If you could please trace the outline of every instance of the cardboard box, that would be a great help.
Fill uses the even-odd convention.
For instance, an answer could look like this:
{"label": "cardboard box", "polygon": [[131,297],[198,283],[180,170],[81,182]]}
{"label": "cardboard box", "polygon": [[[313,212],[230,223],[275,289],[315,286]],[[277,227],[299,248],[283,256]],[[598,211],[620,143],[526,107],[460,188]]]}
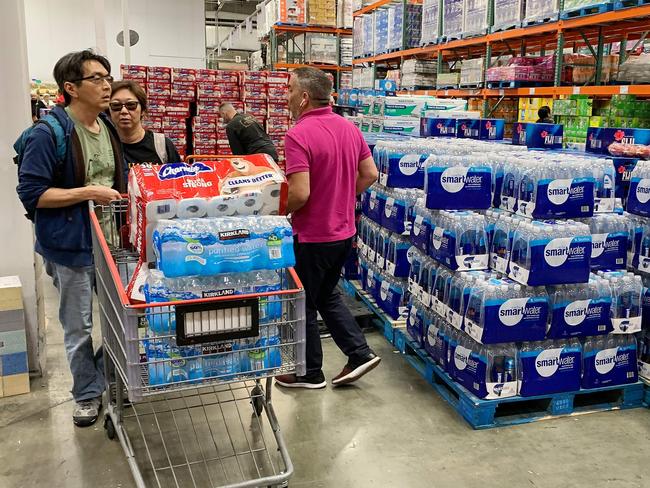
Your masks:
{"label": "cardboard box", "polygon": [[11,375],[1,377],[2,389],[2,393],[4,397],[14,396],[21,394],[29,393],[30,389],[29,377],[28,373]]}
{"label": "cardboard box", "polygon": [[7,276],[5,277],[0,277],[0,311],[15,310],[23,310],[22,293],[22,286],[18,276]]}

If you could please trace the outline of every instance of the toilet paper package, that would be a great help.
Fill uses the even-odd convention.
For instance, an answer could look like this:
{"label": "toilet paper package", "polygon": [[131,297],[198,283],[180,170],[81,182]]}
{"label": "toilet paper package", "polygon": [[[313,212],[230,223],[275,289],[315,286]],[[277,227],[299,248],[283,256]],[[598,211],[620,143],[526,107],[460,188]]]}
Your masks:
{"label": "toilet paper package", "polygon": [[285,213],[288,190],[285,176],[269,155],[257,154],[188,164],[184,163],[172,163],[161,165],[139,165],[131,169],[128,184],[129,212],[127,221],[130,241],[146,263],[155,261],[151,244],[152,224],[161,220],[254,215],[281,215]]}

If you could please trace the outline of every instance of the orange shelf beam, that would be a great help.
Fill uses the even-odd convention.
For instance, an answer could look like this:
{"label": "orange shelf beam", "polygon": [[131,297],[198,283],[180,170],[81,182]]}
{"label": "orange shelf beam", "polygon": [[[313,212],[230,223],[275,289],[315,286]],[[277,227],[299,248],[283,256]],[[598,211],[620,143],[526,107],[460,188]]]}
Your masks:
{"label": "orange shelf beam", "polygon": [[324,26],[300,25],[290,25],[274,24],[273,29],[277,32],[285,32],[308,33],[325,33],[341,35],[352,35],[352,29],[348,29]]}
{"label": "orange shelf beam", "polygon": [[353,16],[355,17],[360,16],[367,13],[377,9],[392,2],[394,0],[379,0],[367,6],[366,6],[359,10],[353,12]]}
{"label": "orange shelf beam", "polygon": [[[621,22],[650,17],[650,5],[630,8],[572,19],[564,20],[507,31],[494,33],[472,38],[456,40],[441,44],[395,52],[371,57],[353,60],[353,64],[359,64],[417,56],[427,56],[436,54],[440,51],[449,51],[489,44],[495,44],[510,40],[541,36],[548,34],[574,30],[588,27],[594,29],[601,25],[609,25],[618,22],[622,23],[614,26],[614,30],[622,36],[627,32],[638,34],[648,25],[644,22],[630,22],[628,26]],[[366,9],[371,8],[373,4],[366,7]],[[608,31],[604,31],[604,35],[608,35]]]}
{"label": "orange shelf beam", "polygon": [[451,89],[439,90],[435,89],[427,90],[405,91],[399,92],[403,94],[408,94],[423,95],[445,97],[467,97],[471,98],[508,97],[548,97],[578,95],[600,96],[607,97],[620,94],[627,94],[645,97],[650,97],[650,85],[607,85],[605,86],[590,86],[576,87],[572,86],[554,87],[538,87],[507,89]]}

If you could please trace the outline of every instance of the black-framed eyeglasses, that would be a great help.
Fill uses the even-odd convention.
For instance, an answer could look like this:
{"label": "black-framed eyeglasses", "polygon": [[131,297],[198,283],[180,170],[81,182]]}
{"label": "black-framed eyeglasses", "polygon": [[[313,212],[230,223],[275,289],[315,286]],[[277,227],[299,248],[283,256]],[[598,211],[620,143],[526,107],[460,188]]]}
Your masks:
{"label": "black-framed eyeglasses", "polygon": [[130,111],[136,110],[140,102],[131,100],[126,102],[114,101],[110,102],[109,105],[110,110],[114,112],[118,112],[122,110],[123,107],[126,107]]}
{"label": "black-framed eyeglasses", "polygon": [[71,81],[75,83],[83,81],[89,81],[94,84],[98,85],[105,81],[111,84],[113,83],[114,79],[111,75],[99,76],[101,75],[93,75],[81,78]]}

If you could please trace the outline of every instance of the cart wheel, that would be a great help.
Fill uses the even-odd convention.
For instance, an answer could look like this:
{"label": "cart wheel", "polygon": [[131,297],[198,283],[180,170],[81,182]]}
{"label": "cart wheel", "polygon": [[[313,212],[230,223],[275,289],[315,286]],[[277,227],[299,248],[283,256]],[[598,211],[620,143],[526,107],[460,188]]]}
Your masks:
{"label": "cart wheel", "polygon": [[113,440],[114,440],[116,436],[116,432],[115,427],[111,418],[108,414],[105,417],[104,426],[108,439]]}
{"label": "cart wheel", "polygon": [[259,386],[255,386],[251,392],[251,402],[253,406],[254,411],[257,416],[260,416],[262,412],[264,404],[263,403],[263,398],[264,392]]}

